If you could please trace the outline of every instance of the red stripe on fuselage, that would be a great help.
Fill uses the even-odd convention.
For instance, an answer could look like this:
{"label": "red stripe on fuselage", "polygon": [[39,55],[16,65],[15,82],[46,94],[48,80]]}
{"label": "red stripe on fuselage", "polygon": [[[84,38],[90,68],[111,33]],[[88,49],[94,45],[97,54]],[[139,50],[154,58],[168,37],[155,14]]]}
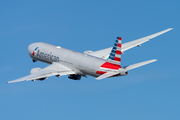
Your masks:
{"label": "red stripe on fuselage", "polygon": [[104,63],[104,64],[99,67],[101,67],[105,68],[118,70],[118,69],[122,67],[119,65],[114,64],[107,62]]}
{"label": "red stripe on fuselage", "polygon": [[96,74],[102,74],[100,75],[107,73],[103,71],[97,71]]}

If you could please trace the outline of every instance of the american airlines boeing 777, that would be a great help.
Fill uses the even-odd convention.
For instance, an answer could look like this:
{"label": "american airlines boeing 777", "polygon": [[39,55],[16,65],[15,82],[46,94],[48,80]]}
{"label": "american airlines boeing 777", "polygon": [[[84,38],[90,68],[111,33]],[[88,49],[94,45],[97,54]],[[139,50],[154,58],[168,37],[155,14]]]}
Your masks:
{"label": "american airlines boeing 777", "polygon": [[136,46],[141,46],[141,44],[148,41],[153,38],[158,36],[171,30],[173,29],[171,28],[159,32],[142,38],[141,38],[121,45],[121,37],[117,37],[115,41],[114,46],[112,47],[97,51],[86,51],[82,53],[67,49],[57,46],[41,42],[33,43],[29,45],[27,50],[29,54],[33,61],[34,62],[39,61],[44,62],[50,64],[50,65],[45,68],[41,69],[42,68],[34,68],[30,71],[30,75],[11,81],[6,82],[9,83],[24,81],[29,81],[42,80],[46,79],[51,76],[55,76],[59,77],[65,75],[69,75],[68,79],[69,78],[75,80],[80,80],[82,76],[86,77],[86,75],[90,75],[91,76],[96,77],[96,80],[100,80],[106,78],[120,76],[128,75],[128,71],[141,66],[157,61],[158,60],[154,59],[138,63],[124,67],[121,66],[121,54],[125,51],[132,48]]}

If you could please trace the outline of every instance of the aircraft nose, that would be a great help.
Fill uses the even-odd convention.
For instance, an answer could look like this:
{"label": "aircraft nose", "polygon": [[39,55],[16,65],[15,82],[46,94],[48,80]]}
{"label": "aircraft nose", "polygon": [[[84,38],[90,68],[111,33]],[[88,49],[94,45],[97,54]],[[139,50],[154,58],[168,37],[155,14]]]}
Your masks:
{"label": "aircraft nose", "polygon": [[33,43],[29,45],[27,49],[28,54],[31,55],[32,55],[33,52],[35,48],[36,47],[34,43]]}
{"label": "aircraft nose", "polygon": [[31,54],[32,52],[32,44],[30,44],[27,49],[28,54]]}

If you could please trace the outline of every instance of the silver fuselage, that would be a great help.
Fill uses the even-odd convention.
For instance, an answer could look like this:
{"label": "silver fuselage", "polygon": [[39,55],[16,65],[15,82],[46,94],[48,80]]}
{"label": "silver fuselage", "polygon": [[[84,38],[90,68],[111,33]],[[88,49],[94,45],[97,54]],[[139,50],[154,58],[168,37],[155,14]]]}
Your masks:
{"label": "silver fuselage", "polygon": [[41,42],[36,42],[38,43],[33,43],[28,46],[28,53],[32,59],[39,61],[46,62],[44,63],[52,64],[52,62],[57,62],[66,66],[74,71],[79,75],[86,76],[84,75],[88,75],[96,77],[100,75],[101,74],[96,74],[102,64],[106,62],[106,60],[82,53],[67,49],[57,46]]}

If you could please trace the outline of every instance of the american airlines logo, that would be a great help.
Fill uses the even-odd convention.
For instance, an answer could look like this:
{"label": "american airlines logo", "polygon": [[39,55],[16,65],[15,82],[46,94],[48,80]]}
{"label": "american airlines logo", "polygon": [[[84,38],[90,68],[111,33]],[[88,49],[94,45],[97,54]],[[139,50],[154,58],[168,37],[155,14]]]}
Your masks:
{"label": "american airlines logo", "polygon": [[36,51],[38,48],[39,47],[36,47],[32,54],[34,56],[35,55],[35,51]]}
{"label": "american airlines logo", "polygon": [[36,56],[39,58],[49,61],[54,62],[58,62],[59,61],[59,57],[54,56],[54,55],[42,52],[39,51],[41,50],[37,50],[38,48],[38,46],[35,50],[35,52],[34,50],[32,54],[34,57],[36,49],[37,51]]}

